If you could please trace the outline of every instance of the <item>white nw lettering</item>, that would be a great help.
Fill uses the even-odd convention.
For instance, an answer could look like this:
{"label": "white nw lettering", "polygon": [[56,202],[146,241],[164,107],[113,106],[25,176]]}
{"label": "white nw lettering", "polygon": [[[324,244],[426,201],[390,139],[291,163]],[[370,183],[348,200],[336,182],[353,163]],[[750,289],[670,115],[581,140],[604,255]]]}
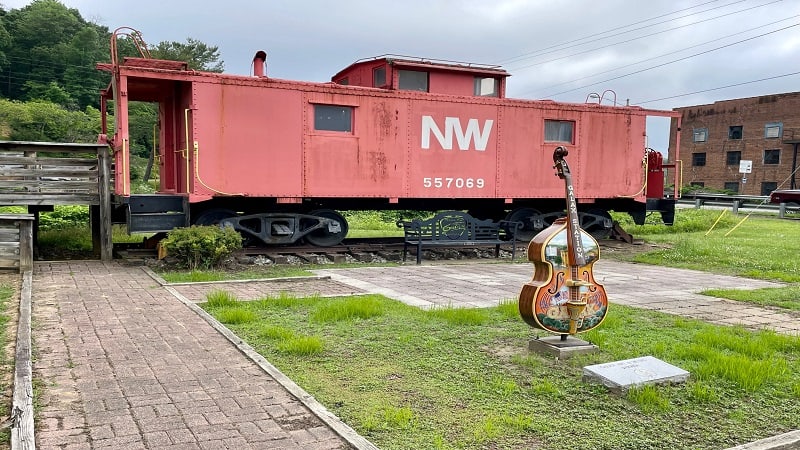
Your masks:
{"label": "white nw lettering", "polygon": [[432,134],[444,150],[453,150],[453,137],[455,136],[458,146],[460,150],[470,150],[470,142],[474,142],[474,148],[478,151],[485,151],[491,132],[493,125],[493,119],[487,119],[481,129],[478,119],[469,119],[465,131],[462,127],[460,118],[456,117],[445,117],[444,132],[438,127],[433,117],[427,116],[422,116],[421,131],[421,145],[422,149],[430,149],[431,135]]}

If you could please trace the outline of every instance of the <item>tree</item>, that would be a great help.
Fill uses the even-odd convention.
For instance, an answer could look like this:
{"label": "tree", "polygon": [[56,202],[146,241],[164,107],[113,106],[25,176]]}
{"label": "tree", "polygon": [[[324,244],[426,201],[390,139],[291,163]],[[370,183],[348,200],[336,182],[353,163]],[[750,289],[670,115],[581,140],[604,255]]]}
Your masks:
{"label": "tree", "polygon": [[186,43],[162,41],[153,48],[150,51],[153,58],[188,62],[190,69],[221,73],[224,69],[224,63],[220,58],[219,50],[217,46],[211,46],[192,38],[188,38]]}
{"label": "tree", "polygon": [[50,83],[56,83],[68,93],[66,107],[81,109],[97,103],[97,92],[107,81],[108,75],[97,71],[93,66],[99,61],[108,59],[108,32],[105,28],[86,22],[77,10],[68,8],[56,0],[35,0],[24,8],[11,10],[0,17],[0,25],[11,37],[4,48],[2,29],[0,32],[0,56],[4,54],[8,63],[4,67],[0,57],[0,93],[11,99],[31,98],[32,92],[47,92]]}
{"label": "tree", "polygon": [[0,100],[0,124],[5,124],[7,131],[3,126],[2,137],[10,140],[31,141],[68,142],[82,142],[86,143],[95,142],[100,130],[100,115],[98,110],[88,106],[85,112],[79,111],[69,111],[54,103],[40,100],[27,102]]}

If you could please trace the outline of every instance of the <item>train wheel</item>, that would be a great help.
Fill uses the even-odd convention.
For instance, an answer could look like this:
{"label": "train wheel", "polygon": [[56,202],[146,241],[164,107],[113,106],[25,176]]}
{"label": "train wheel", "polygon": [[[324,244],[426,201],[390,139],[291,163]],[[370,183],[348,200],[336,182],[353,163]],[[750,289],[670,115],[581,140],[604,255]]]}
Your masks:
{"label": "train wheel", "polygon": [[539,220],[541,216],[541,212],[532,208],[519,208],[512,211],[506,216],[506,220],[511,221],[523,222],[523,228],[517,231],[517,239],[523,241],[529,241],[543,229],[543,222]]}
{"label": "train wheel", "polygon": [[597,208],[593,208],[583,213],[579,213],[580,226],[587,232],[592,235],[595,239],[604,239],[609,237],[612,229],[613,221],[607,210]]}
{"label": "train wheel", "polygon": [[214,209],[209,209],[201,213],[194,219],[193,223],[196,225],[217,225],[221,220],[237,216],[236,212],[227,209],[219,208],[212,208]]}
{"label": "train wheel", "polygon": [[336,211],[327,209],[311,211],[309,215],[331,219],[339,223],[339,231],[331,231],[329,227],[324,227],[313,231],[305,236],[305,240],[312,245],[323,247],[332,246],[340,244],[347,234],[349,228],[346,219]]}

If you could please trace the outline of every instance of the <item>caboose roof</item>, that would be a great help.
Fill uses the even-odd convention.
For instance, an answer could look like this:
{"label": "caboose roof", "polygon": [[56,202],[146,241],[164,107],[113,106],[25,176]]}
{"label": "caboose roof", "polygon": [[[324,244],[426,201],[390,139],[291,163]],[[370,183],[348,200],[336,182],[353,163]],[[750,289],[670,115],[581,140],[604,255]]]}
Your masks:
{"label": "caboose roof", "polygon": [[407,68],[412,69],[424,69],[430,71],[453,72],[459,72],[472,74],[477,76],[506,77],[511,75],[499,65],[493,65],[454,61],[423,58],[408,56],[387,54],[374,57],[358,60],[336,74],[330,79],[334,80],[355,69],[367,65],[373,65],[378,61],[383,61],[399,69]]}

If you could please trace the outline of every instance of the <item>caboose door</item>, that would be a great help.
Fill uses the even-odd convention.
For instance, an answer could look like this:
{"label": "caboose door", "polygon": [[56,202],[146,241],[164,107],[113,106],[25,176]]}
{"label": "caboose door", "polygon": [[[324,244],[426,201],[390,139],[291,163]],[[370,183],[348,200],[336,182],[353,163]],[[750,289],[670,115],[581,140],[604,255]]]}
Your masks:
{"label": "caboose door", "polygon": [[195,134],[191,96],[192,88],[191,83],[180,82],[176,88],[176,97],[173,112],[176,133],[175,139],[176,145],[172,152],[175,158],[173,168],[173,178],[175,182],[175,192],[180,193],[192,193],[192,179],[193,143],[195,139]]}

